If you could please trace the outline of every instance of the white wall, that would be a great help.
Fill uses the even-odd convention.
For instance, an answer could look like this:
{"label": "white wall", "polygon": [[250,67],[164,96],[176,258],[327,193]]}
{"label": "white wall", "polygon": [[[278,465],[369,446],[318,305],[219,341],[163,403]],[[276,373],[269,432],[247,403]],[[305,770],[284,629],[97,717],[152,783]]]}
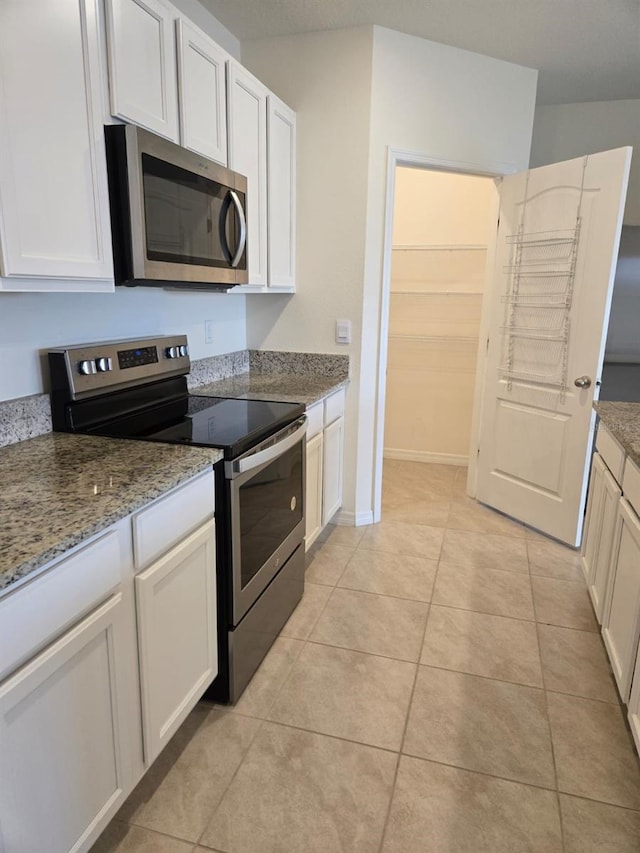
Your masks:
{"label": "white wall", "polygon": [[541,106],[536,109],[534,123],[531,156],[531,166],[537,166],[568,159],[605,150],[629,145],[634,146],[624,223],[630,225],[640,225],[640,99]]}
{"label": "white wall", "polygon": [[[243,63],[297,111],[297,292],[295,296],[252,296],[247,299],[247,336],[250,348],[347,353],[351,356],[352,385],[347,395],[346,436],[345,506],[352,510],[355,503],[354,462],[358,420],[357,393],[360,371],[360,323],[366,228],[367,160],[371,91],[372,29],[367,27],[248,42],[242,44]],[[334,339],[336,318],[353,320],[352,345],[337,345]]]}
{"label": "white wall", "polygon": [[[114,294],[22,294],[0,293],[0,401],[47,391],[47,371],[42,353],[49,347],[96,341],[161,334],[187,333],[193,359],[246,348],[245,296],[178,292],[143,288],[118,288]],[[204,320],[213,320],[215,324],[214,343],[204,343]]]}
{"label": "white wall", "polygon": [[335,318],[350,318],[354,325],[353,345],[346,349],[352,356],[352,380],[348,396],[345,471],[345,520],[367,521],[372,519],[378,389],[377,378],[387,152],[389,145],[476,165],[477,169],[507,171],[528,165],[537,72],[384,29],[367,27],[245,42],[241,45],[243,62],[298,112],[298,294],[294,298],[252,297],[247,304],[247,338],[251,347],[333,352],[338,349],[333,339]]}

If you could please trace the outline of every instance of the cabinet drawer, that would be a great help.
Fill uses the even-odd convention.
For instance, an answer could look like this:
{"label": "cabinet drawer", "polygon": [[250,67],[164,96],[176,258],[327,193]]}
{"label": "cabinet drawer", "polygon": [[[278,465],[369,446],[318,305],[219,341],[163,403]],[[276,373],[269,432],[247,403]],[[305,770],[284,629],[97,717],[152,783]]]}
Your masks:
{"label": "cabinet drawer", "polygon": [[324,408],[324,425],[326,426],[332,423],[344,414],[345,404],[345,390],[343,388],[325,399]]}
{"label": "cabinet drawer", "polygon": [[635,512],[640,516],[640,470],[631,459],[627,458],[624,465],[624,471],[622,481],[622,488],[624,496],[631,505]]}
{"label": "cabinet drawer", "polygon": [[134,564],[138,570],[160,556],[213,516],[215,500],[214,493],[214,471],[206,471],[153,503],[133,516]]}
{"label": "cabinet drawer", "polygon": [[613,437],[610,432],[602,428],[601,423],[596,435],[596,448],[619,484],[622,481],[623,469],[625,457],[625,451]]}
{"label": "cabinet drawer", "polygon": [[307,420],[307,442],[315,436],[322,431],[324,423],[324,407],[322,401],[315,404],[306,410]]}
{"label": "cabinet drawer", "polygon": [[76,622],[109,594],[120,582],[124,566],[131,565],[127,558],[128,538],[126,528],[120,524],[72,555],[51,565],[45,572],[26,585],[0,599],[0,679],[26,661],[38,650],[57,637],[70,625]]}

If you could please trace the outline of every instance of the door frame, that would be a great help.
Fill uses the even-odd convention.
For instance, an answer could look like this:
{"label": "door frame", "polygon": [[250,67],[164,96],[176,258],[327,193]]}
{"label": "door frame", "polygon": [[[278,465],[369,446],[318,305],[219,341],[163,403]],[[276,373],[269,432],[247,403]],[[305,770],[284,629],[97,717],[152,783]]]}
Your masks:
{"label": "door frame", "polygon": [[[387,174],[385,200],[382,273],[378,338],[378,357],[374,462],[374,491],[373,522],[381,521],[385,413],[391,279],[391,267],[395,200],[396,168],[401,166],[499,179],[506,174],[514,174],[517,170],[512,164],[496,163],[486,163],[482,164],[436,158],[423,153],[389,147],[387,151]],[[485,275],[486,283],[482,303],[471,434],[467,490],[471,497],[475,495],[477,465],[476,461],[482,400],[485,380],[485,362],[488,321],[489,289],[492,285],[492,277],[489,273],[493,266],[495,242],[488,247]],[[499,206],[499,192],[495,193],[495,219],[497,224]]]}

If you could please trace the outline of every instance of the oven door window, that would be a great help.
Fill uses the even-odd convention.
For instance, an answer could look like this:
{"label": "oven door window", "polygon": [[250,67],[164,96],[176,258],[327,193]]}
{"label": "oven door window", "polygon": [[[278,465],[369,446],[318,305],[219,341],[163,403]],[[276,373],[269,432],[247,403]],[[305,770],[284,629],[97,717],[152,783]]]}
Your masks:
{"label": "oven door window", "polygon": [[[154,261],[224,268],[228,268],[238,242],[239,221],[227,187],[144,153],[142,163],[146,248],[147,259]],[[245,200],[242,194],[238,193],[244,205]]]}
{"label": "oven door window", "polygon": [[269,558],[302,520],[303,504],[302,441],[282,456],[272,462],[240,486],[239,493],[240,514],[241,588],[245,588]]}

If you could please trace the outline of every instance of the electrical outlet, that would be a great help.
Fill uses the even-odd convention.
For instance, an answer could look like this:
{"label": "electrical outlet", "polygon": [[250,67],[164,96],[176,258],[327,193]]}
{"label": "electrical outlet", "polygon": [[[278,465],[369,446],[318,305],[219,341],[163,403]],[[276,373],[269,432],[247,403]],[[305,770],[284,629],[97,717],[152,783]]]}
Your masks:
{"label": "electrical outlet", "polygon": [[215,324],[213,320],[206,320],[204,326],[205,324],[205,343],[210,344],[214,342],[215,331],[214,333]]}

